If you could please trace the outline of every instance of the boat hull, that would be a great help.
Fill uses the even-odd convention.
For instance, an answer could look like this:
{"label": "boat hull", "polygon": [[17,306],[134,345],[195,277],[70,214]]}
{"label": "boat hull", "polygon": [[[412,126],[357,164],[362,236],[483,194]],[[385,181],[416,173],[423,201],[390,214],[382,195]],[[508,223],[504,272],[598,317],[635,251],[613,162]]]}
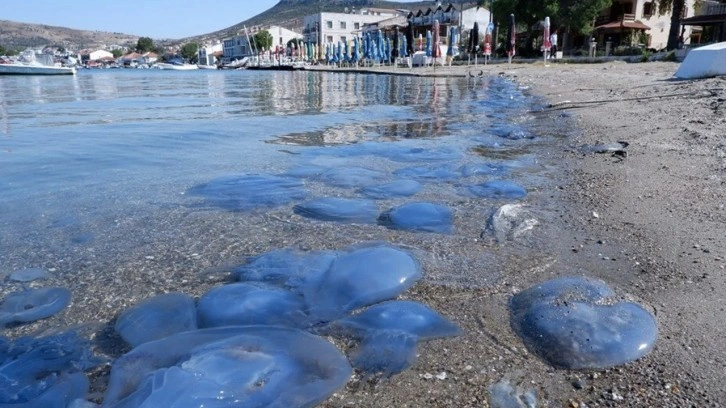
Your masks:
{"label": "boat hull", "polygon": [[38,66],[15,64],[0,64],[0,75],[73,75],[77,72],[74,67],[60,67]]}
{"label": "boat hull", "polygon": [[195,70],[199,69],[197,65],[191,64],[181,64],[159,63],[158,66],[160,69],[167,70],[176,70],[180,71]]}

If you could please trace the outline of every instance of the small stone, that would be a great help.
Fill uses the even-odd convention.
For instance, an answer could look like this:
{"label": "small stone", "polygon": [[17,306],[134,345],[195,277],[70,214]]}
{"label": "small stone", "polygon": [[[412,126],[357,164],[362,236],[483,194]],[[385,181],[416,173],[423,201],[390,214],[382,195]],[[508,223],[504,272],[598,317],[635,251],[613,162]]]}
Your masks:
{"label": "small stone", "polygon": [[422,376],[423,378],[427,380],[431,380],[433,377],[433,375],[429,373],[424,373]]}
{"label": "small stone", "polygon": [[445,380],[447,378],[447,374],[446,372],[442,372],[436,375],[437,380],[438,379],[441,380]]}

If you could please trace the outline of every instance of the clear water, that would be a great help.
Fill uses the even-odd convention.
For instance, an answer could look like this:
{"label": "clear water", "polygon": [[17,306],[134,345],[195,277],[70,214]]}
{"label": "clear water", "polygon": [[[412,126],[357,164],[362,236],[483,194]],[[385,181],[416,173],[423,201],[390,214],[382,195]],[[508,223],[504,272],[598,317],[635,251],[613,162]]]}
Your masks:
{"label": "clear water", "polygon": [[[79,72],[75,77],[0,77],[0,275],[27,268],[49,269],[60,283],[86,299],[89,307],[102,309],[101,317],[116,314],[133,301],[167,290],[190,291],[187,275],[280,247],[297,246],[307,250],[334,249],[368,240],[393,241],[417,251],[432,282],[478,284],[495,278],[484,273],[463,278],[464,266],[499,256],[477,250],[472,259],[462,249],[461,240],[477,238],[489,212],[504,202],[470,196],[467,187],[494,179],[514,181],[532,192],[547,176],[536,149],[547,141],[527,129],[533,102],[516,85],[503,79],[438,78],[311,72],[100,70]],[[362,198],[362,186],[334,183],[313,173],[332,174],[340,169],[367,168],[385,176],[372,179],[373,187],[401,179],[396,172],[416,167],[433,169],[417,179],[423,187],[414,197],[396,196],[375,200],[381,212],[414,201],[428,201],[452,208],[455,222],[452,236],[419,232],[396,232],[377,225],[347,225],[308,219],[293,214],[294,201],[277,208],[233,212],[214,206],[188,191],[217,178],[247,174],[279,175],[297,173],[312,197]],[[467,171],[482,164],[497,168],[496,174]],[[110,299],[104,307],[94,286],[104,286]],[[79,315],[100,316],[84,310]]]}

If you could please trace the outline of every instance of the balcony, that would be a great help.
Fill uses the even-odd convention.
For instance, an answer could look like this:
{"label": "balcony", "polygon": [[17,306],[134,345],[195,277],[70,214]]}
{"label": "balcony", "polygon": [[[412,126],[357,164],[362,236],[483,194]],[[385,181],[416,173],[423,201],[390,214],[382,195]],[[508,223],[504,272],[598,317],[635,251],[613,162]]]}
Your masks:
{"label": "balcony", "polygon": [[620,21],[627,22],[631,22],[635,21],[635,14],[631,13],[626,13],[621,15],[616,18],[612,18],[608,15],[603,17],[602,15],[597,17],[595,22],[595,26],[601,26],[613,22]]}
{"label": "balcony", "polygon": [[696,8],[695,16],[721,15],[726,15],[726,3],[721,3],[714,1],[709,1],[707,0],[702,2],[700,6]]}

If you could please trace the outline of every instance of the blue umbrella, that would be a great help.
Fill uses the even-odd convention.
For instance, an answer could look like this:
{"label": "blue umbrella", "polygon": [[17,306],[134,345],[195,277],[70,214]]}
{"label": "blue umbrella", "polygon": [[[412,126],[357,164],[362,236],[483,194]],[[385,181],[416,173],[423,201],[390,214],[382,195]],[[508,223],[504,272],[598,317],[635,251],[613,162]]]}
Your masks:
{"label": "blue umbrella", "polygon": [[382,31],[378,29],[378,51],[377,49],[378,59],[382,62],[385,58],[385,43]]}
{"label": "blue umbrella", "polygon": [[329,63],[331,60],[330,49],[330,45],[331,44],[327,43],[325,49],[325,60]]}
{"label": "blue umbrella", "polygon": [[334,61],[337,63],[342,61],[343,60],[342,49],[342,45],[340,41],[338,41],[337,46],[337,52],[336,50]]}
{"label": "blue umbrella", "polygon": [[353,43],[351,59],[353,63],[357,63],[359,58],[359,54],[358,45],[359,41],[357,36],[353,38]]}
{"label": "blue umbrella", "polygon": [[425,47],[426,55],[427,57],[431,57],[432,53],[432,38],[431,31],[427,30],[426,35],[426,49]]}
{"label": "blue umbrella", "polygon": [[351,60],[350,56],[349,51],[348,41],[346,40],[344,43],[344,48],[343,52],[344,56],[344,60],[347,62],[350,62]]}
{"label": "blue umbrella", "polygon": [[447,51],[447,56],[452,56],[453,58],[453,46],[456,40],[456,30],[454,26],[450,27]]}
{"label": "blue umbrella", "polygon": [[404,34],[402,37],[401,45],[400,56],[404,58],[408,57],[408,43],[407,38]]}

